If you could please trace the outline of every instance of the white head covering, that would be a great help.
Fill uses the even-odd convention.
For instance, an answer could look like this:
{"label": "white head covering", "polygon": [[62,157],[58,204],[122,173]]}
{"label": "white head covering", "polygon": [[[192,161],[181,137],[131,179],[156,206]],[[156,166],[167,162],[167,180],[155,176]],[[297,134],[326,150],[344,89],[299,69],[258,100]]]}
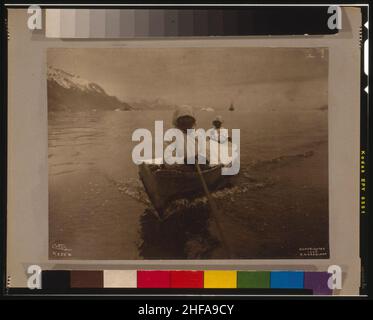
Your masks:
{"label": "white head covering", "polygon": [[195,119],[194,110],[193,112],[193,107],[192,107],[188,105],[181,105],[183,106],[178,106],[174,112],[172,121],[174,126],[176,126],[177,122],[177,121],[180,117],[189,116]]}
{"label": "white head covering", "polygon": [[223,119],[222,116],[219,115],[217,116],[216,117],[213,121],[213,122],[218,121],[221,123],[223,123]]}

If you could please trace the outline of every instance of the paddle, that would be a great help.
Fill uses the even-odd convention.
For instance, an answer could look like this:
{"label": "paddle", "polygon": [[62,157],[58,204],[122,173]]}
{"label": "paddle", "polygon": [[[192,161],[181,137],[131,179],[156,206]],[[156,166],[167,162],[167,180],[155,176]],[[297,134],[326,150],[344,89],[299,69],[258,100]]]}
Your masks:
{"label": "paddle", "polygon": [[[140,169],[139,174],[144,186],[145,190],[153,205],[155,210],[153,211],[152,211],[158,220],[161,221],[163,220],[161,215],[159,214],[163,212],[163,211],[161,199],[158,192],[157,186],[157,182],[154,177],[149,168],[146,164],[142,163],[139,167]],[[145,183],[145,181],[150,181],[150,183]]]}
{"label": "paddle", "polygon": [[218,219],[219,211],[215,201],[212,197],[209,191],[204,177],[200,168],[199,164],[196,162],[196,168],[200,179],[209,204],[212,215],[213,220],[214,220],[219,233],[220,238],[224,248],[230,259],[231,257],[231,253],[229,248],[227,245],[221,226]]}

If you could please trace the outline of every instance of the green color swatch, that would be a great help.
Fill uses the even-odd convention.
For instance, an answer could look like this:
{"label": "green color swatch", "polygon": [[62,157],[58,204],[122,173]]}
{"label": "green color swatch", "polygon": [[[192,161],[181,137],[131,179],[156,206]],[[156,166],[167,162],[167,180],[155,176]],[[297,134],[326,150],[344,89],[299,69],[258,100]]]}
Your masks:
{"label": "green color swatch", "polygon": [[270,272],[248,271],[238,271],[237,274],[237,288],[270,288]]}

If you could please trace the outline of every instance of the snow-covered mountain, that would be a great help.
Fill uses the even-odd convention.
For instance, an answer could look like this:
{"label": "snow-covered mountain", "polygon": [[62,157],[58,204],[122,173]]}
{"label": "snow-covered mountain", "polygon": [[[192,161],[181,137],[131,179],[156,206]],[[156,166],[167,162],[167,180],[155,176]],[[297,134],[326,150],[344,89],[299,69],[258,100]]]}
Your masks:
{"label": "snow-covered mountain", "polygon": [[176,104],[173,104],[161,98],[156,98],[152,100],[147,99],[143,99],[131,100],[130,103],[135,109],[142,110],[165,110],[174,109],[176,106]]}
{"label": "snow-covered mountain", "polygon": [[117,97],[108,95],[103,88],[99,85],[82,78],[77,75],[71,74],[65,71],[49,66],[47,72],[48,96],[48,107],[50,111],[57,111],[61,110],[70,111],[97,110],[130,110],[133,108],[127,103],[119,100]]}

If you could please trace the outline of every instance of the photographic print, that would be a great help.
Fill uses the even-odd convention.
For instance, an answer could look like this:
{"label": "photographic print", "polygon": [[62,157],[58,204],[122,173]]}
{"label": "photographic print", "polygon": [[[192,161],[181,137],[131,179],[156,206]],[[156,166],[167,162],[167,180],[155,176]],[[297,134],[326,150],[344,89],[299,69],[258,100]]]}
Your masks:
{"label": "photographic print", "polygon": [[[329,259],[328,158],[328,48],[233,47],[183,48],[49,48],[47,54],[49,203],[49,258],[75,260],[226,259]],[[193,134],[199,129],[207,135],[200,137]]]}

